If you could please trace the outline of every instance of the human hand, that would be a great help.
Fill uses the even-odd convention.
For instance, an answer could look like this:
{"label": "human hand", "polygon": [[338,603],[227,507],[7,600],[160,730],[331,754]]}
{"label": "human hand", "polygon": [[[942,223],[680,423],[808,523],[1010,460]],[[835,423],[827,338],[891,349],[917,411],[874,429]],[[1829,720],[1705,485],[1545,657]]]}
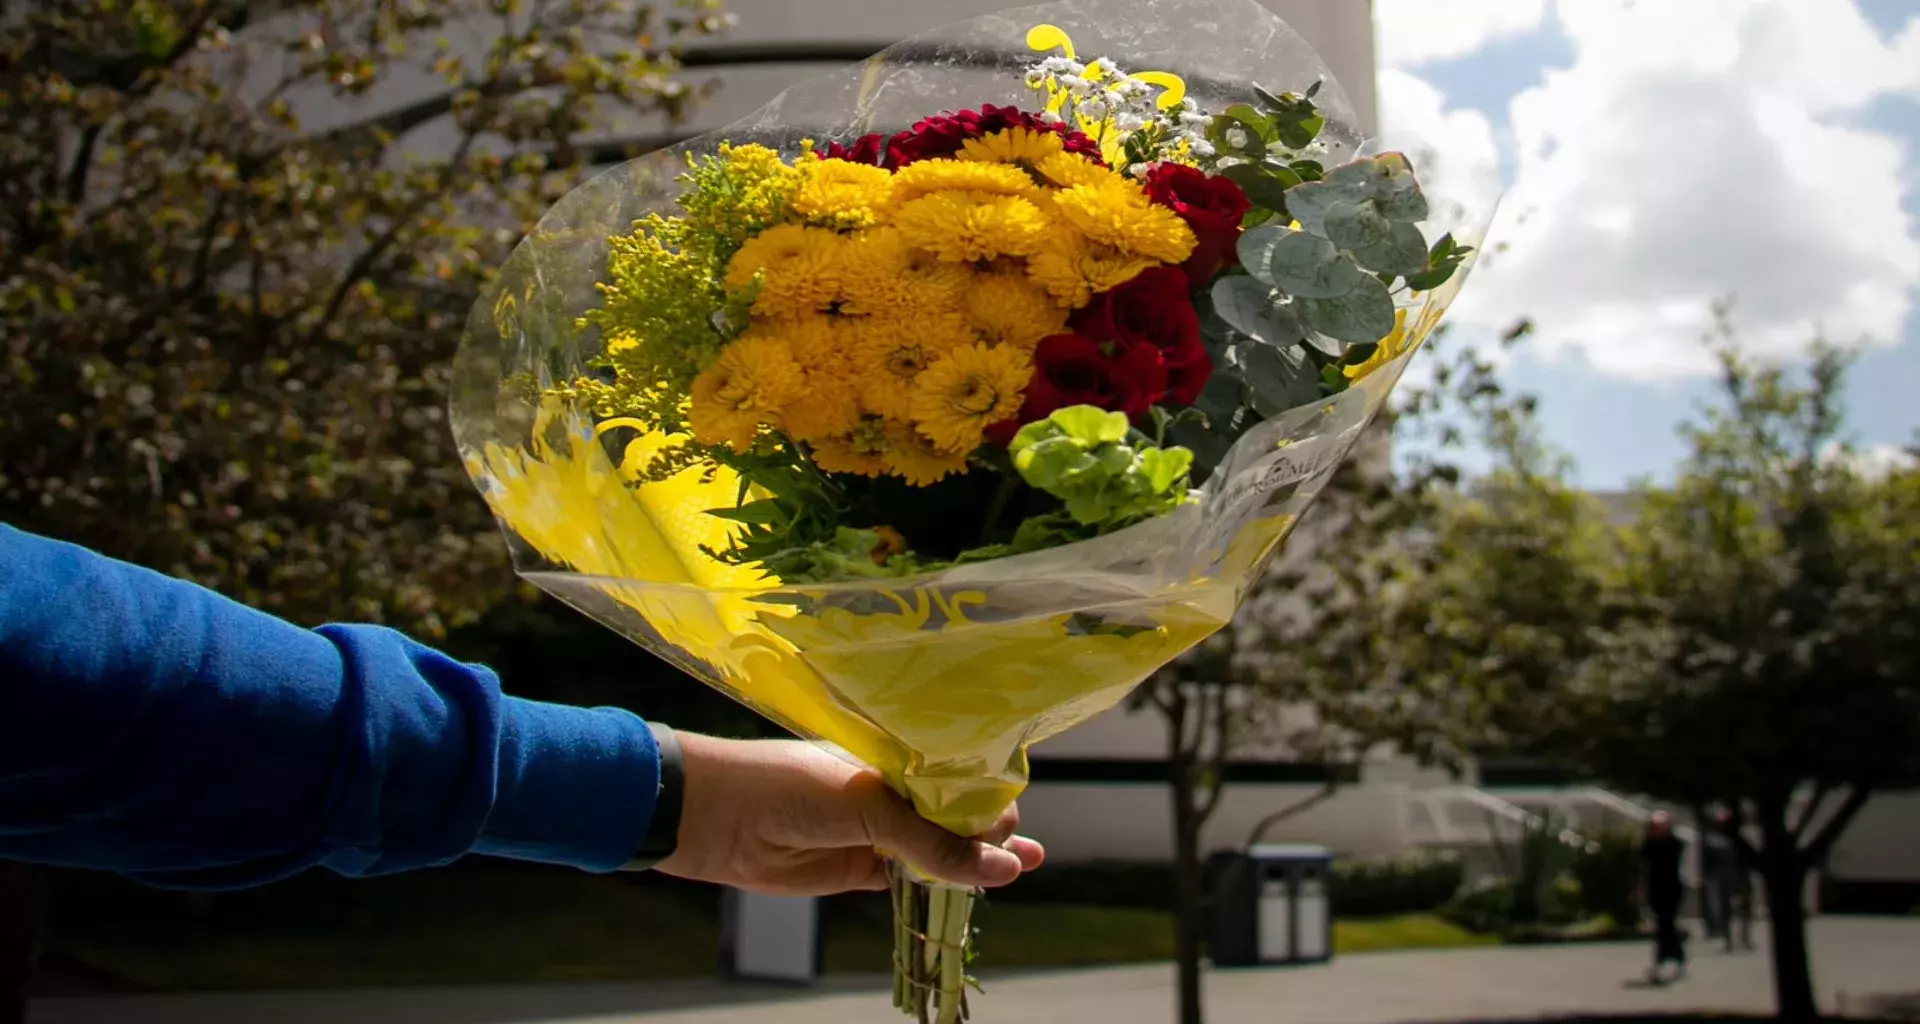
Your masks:
{"label": "human hand", "polygon": [[884,890],[889,886],[884,852],[900,857],[936,877],[961,886],[1003,886],[1041,863],[1045,854],[1039,843],[1013,834],[1018,824],[1017,810],[1011,807],[987,834],[972,840],[959,837],[921,818],[873,770],[850,764],[817,747],[795,741],[735,741],[678,732],[684,767],[683,811],[675,851],[656,868],[677,877],[718,883],[771,895],[824,895],[857,889]]}

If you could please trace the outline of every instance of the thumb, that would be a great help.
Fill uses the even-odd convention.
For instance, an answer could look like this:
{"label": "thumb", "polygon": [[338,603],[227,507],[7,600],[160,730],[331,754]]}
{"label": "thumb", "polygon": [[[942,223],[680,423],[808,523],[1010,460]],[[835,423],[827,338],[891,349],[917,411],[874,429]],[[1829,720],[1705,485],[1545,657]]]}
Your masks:
{"label": "thumb", "polygon": [[874,846],[945,882],[970,887],[998,887],[1014,881],[1022,871],[1022,863],[1015,853],[997,846],[958,836],[920,817],[905,803],[889,792],[873,809],[869,824]]}

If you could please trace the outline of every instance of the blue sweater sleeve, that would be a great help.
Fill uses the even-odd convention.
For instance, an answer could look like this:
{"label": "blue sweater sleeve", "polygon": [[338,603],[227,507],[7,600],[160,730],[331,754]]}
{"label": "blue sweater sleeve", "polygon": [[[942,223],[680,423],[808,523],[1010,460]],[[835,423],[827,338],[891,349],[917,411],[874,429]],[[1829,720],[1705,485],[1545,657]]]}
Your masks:
{"label": "blue sweater sleeve", "polygon": [[626,711],[554,706],[505,696],[489,669],[463,664],[378,626],[331,626],[308,631],[228,600],[200,587],[0,525],[0,858],[112,870],[161,885],[215,889],[264,883],[318,865],[349,875],[372,875],[446,863],[472,851],[609,872],[633,857],[645,834],[659,786],[659,755],[649,728]]}

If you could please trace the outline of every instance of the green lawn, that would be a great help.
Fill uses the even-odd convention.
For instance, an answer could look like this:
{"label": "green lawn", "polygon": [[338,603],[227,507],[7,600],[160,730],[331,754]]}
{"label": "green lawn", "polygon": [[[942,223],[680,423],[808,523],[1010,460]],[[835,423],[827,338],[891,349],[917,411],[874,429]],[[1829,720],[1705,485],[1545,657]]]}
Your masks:
{"label": "green lawn", "polygon": [[1334,948],[1339,955],[1402,949],[1437,949],[1497,945],[1500,941],[1497,936],[1470,932],[1433,914],[1410,914],[1384,918],[1337,920],[1334,925]]}
{"label": "green lawn", "polygon": [[[649,883],[633,877],[604,879],[560,871],[452,871],[350,884],[322,877],[305,878],[258,893],[223,895],[205,903],[117,891],[82,915],[57,916],[51,947],[59,955],[154,990],[200,990],[641,979],[711,976],[716,967],[717,903],[712,890]],[[987,902],[977,909],[981,969],[1165,961],[1174,955],[1172,915],[1151,910]],[[864,895],[828,901],[826,967],[832,972],[882,972],[889,963],[891,934],[885,897]],[[1387,949],[1482,945],[1494,939],[1467,933],[1429,914],[1335,923],[1335,949],[1341,955]]]}

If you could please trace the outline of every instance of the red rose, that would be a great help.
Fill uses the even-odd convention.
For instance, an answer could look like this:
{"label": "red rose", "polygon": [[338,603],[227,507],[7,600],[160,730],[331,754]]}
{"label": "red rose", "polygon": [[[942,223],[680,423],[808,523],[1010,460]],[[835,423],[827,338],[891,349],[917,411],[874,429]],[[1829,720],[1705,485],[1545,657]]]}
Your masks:
{"label": "red rose", "polygon": [[1081,132],[1068,128],[1064,123],[1047,119],[1011,106],[1001,107],[988,104],[977,111],[964,110],[924,119],[907,131],[896,134],[888,144],[885,166],[895,169],[922,159],[953,157],[961,151],[966,141],[1015,127],[1054,133],[1060,136],[1067,150],[1087,157],[1097,163],[1102,163],[1099,145]]}
{"label": "red rose", "polygon": [[1192,404],[1212,371],[1212,363],[1200,339],[1199,318],[1191,300],[1189,279],[1179,269],[1155,266],[1110,291],[1094,296],[1089,305],[1076,313],[1072,324],[1080,335],[1124,349],[1145,348],[1154,352],[1167,372],[1170,391],[1164,396],[1155,395],[1154,402],[1168,397],[1176,405]]}
{"label": "red rose", "polygon": [[1023,406],[1017,418],[989,427],[988,436],[995,444],[1006,445],[1023,424],[1039,421],[1059,409],[1079,405],[1090,405],[1135,417],[1143,414],[1166,390],[1166,372],[1157,354],[1150,347],[1112,348],[1075,334],[1057,334],[1041,340],[1034,353],[1035,373],[1028,386]]}
{"label": "red rose", "polygon": [[859,164],[872,166],[880,165],[887,139],[884,135],[874,133],[861,136],[853,141],[852,145],[843,145],[836,141],[829,141],[824,149],[815,151],[822,159],[839,159]]}
{"label": "red rose", "polygon": [[1150,169],[1144,183],[1149,198],[1155,203],[1174,210],[1189,226],[1198,240],[1195,249],[1182,268],[1194,286],[1205,284],[1222,267],[1238,263],[1236,246],[1242,230],[1242,219],[1251,206],[1243,191],[1233,182],[1223,177],[1210,176],[1192,167],[1164,162]]}

